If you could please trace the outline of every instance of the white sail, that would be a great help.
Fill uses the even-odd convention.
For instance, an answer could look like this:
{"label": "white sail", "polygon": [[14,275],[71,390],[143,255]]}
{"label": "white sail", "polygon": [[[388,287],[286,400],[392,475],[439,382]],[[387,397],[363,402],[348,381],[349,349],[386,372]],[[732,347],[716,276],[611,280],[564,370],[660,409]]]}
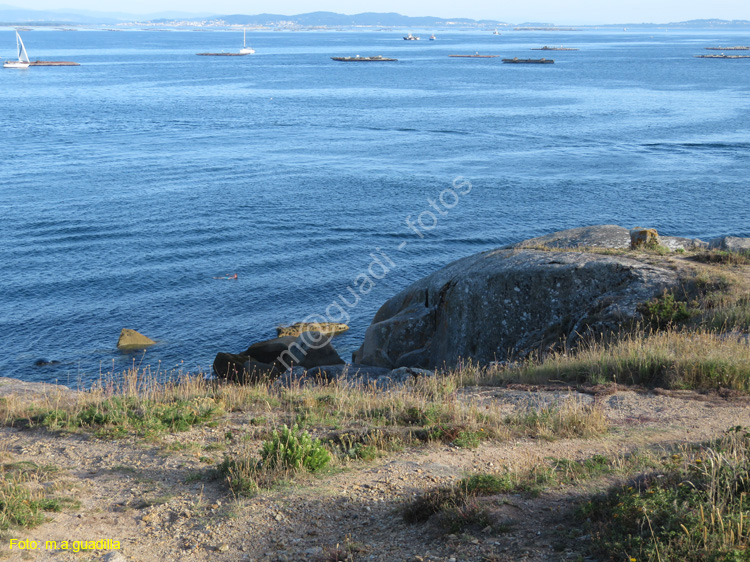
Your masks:
{"label": "white sail", "polygon": [[20,62],[29,63],[30,61],[24,45],[19,33],[16,30],[17,45],[18,55],[18,59]]}

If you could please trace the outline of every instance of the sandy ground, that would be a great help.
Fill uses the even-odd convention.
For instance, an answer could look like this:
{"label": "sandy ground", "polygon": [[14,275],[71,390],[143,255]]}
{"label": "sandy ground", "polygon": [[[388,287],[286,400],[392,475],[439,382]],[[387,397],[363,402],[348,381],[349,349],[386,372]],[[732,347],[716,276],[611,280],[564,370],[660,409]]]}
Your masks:
{"label": "sandy ground", "polygon": [[[514,494],[496,499],[498,515],[516,522],[506,534],[485,531],[463,536],[441,535],[432,523],[409,525],[402,521],[398,506],[421,491],[449,483],[475,471],[497,471],[527,467],[548,457],[578,459],[597,454],[621,453],[643,446],[667,446],[682,442],[696,442],[715,437],[733,425],[750,426],[750,409],[744,400],[684,393],[646,393],[623,390],[606,395],[579,394],[581,401],[599,400],[613,427],[605,437],[586,440],[484,442],[478,449],[462,449],[442,444],[413,448],[369,462],[358,461],[323,477],[304,477],[293,484],[249,499],[234,498],[221,481],[196,478],[222,459],[226,431],[242,432],[248,429],[247,414],[235,413],[224,418],[217,427],[201,427],[154,442],[138,439],[102,440],[83,434],[58,434],[39,429],[1,428],[0,451],[3,462],[29,461],[60,466],[59,477],[81,501],[81,509],[49,514],[49,521],[32,530],[7,532],[0,544],[0,560],[79,561],[98,560],[151,562],[156,561],[334,561],[338,560],[440,562],[520,560],[544,561],[577,559],[586,541],[566,538],[575,499],[592,490],[573,486],[549,490],[536,499]],[[530,402],[536,404],[567,395],[567,391],[477,388],[466,390],[464,399],[480,401],[484,406],[510,412]],[[98,550],[78,553],[44,550],[44,541],[102,540],[118,540],[122,547],[117,553]],[[38,540],[41,544],[37,551],[9,551],[9,538]],[[176,441],[201,445],[178,451],[168,450],[167,445]]]}

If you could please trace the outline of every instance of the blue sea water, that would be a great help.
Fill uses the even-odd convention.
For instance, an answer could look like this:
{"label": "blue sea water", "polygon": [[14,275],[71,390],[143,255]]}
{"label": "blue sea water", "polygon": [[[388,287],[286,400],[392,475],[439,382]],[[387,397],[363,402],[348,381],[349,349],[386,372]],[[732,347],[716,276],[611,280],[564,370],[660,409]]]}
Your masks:
{"label": "blue sea water", "polygon": [[[0,375],[75,385],[136,363],[166,372],[208,372],[216,351],[240,352],[252,342],[274,336],[274,326],[328,311],[336,317],[341,296],[353,302],[349,287],[361,287],[365,273],[375,285],[348,313],[352,330],[335,343],[344,358],[356,349],[376,310],[385,300],[415,280],[459,257],[563,228],[602,223],[650,226],[669,234],[706,238],[724,234],[750,236],[750,60],[695,59],[705,46],[748,44],[750,39],[739,32],[661,30],[562,32],[444,32],[434,41],[404,42],[399,32],[260,32],[247,35],[257,54],[244,57],[196,57],[197,52],[239,49],[241,32],[37,31],[23,34],[31,59],[77,60],[81,67],[0,71],[3,161],[0,167]],[[122,327],[135,328],[160,342],[144,354],[120,354],[115,346]],[[446,55],[476,53],[555,58],[555,65],[503,65],[499,59],[455,59]],[[336,63],[329,56],[392,55],[397,63]],[[431,205],[459,176],[467,180],[457,198],[445,191],[446,207]],[[15,43],[12,30],[0,30],[1,55],[12,59]],[[581,48],[579,52],[531,52],[544,44]],[[372,266],[378,280],[368,272],[375,255],[387,268]],[[216,280],[212,277],[236,273],[238,281]],[[421,216],[427,229],[408,227]],[[37,358],[60,363],[35,367]]]}

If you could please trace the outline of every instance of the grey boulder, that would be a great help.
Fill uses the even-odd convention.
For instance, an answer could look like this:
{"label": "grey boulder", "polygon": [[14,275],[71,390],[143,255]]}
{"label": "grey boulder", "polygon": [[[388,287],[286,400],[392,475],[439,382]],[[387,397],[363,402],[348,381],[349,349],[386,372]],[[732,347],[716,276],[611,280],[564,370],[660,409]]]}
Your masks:
{"label": "grey boulder", "polygon": [[729,236],[722,236],[710,240],[708,248],[713,249],[739,253],[750,252],[750,238],[745,238]]}
{"label": "grey boulder", "polygon": [[[471,358],[483,364],[551,349],[562,344],[572,346],[587,335],[605,333],[617,329],[625,322],[639,317],[638,305],[679,284],[678,274],[670,269],[656,266],[618,255],[514,249],[501,249],[482,253],[459,260],[415,283],[385,303],[376,314],[366,333],[363,344],[354,355],[354,363],[392,368],[401,367],[437,368],[457,365],[461,359]],[[603,237],[593,236],[595,229],[574,229],[546,239],[546,245],[577,239],[582,245],[603,244],[630,246],[629,230],[606,226]]]}

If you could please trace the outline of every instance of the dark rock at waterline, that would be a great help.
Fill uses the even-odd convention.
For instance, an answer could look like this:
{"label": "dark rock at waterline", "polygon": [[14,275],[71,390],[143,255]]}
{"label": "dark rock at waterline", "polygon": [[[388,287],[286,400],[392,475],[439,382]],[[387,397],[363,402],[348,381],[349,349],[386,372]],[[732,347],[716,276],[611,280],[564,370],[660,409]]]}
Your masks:
{"label": "dark rock at waterline", "polygon": [[35,361],[34,362],[34,366],[40,367],[47,366],[57,365],[61,362],[57,360],[50,360],[42,358],[40,358]]}
{"label": "dark rock at waterline", "polygon": [[281,337],[252,344],[242,355],[251,356],[260,361],[268,363],[274,363],[281,354],[287,351],[292,344],[297,341],[297,337],[291,336],[283,336]]}
{"label": "dark rock at waterline", "polygon": [[[512,249],[501,249],[482,253],[459,260],[415,283],[388,301],[381,307],[367,331],[362,346],[353,356],[356,363],[391,368],[404,366],[431,368],[456,365],[460,358],[472,358],[481,364],[554,347],[562,342],[571,347],[588,335],[605,333],[616,330],[625,322],[639,317],[638,305],[680,284],[679,275],[674,270],[641,262],[623,255],[523,249],[521,244]],[[567,244],[608,247],[618,244],[630,247],[630,235],[627,229],[606,225],[599,232],[596,227],[566,231],[545,237],[544,245]]]}
{"label": "dark rock at waterline", "polygon": [[232,354],[220,352],[216,357],[213,364],[213,370],[215,375],[220,378],[228,381],[246,384],[272,379],[278,376],[279,372],[274,365],[257,361],[253,358],[243,354]]}
{"label": "dark rock at waterline", "polygon": [[306,369],[329,365],[340,365],[344,363],[330,342],[332,336],[313,332],[305,332],[298,337],[288,336],[256,343],[240,354],[218,353],[214,362],[214,372],[219,378],[239,382],[253,382],[275,378],[281,373],[292,367],[299,367]]}

